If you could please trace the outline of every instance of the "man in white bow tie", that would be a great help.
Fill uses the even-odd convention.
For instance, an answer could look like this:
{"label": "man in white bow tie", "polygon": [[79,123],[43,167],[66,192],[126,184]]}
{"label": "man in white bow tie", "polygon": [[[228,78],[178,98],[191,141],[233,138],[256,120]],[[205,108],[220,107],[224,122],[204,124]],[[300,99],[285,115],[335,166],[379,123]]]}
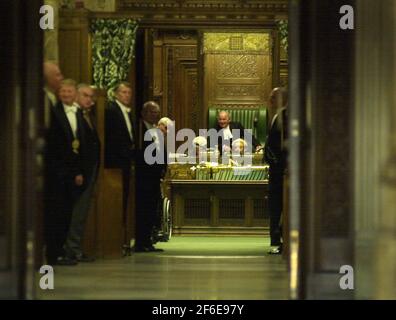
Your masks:
{"label": "man in white bow tie", "polygon": [[83,114],[84,140],[82,144],[86,147],[81,150],[83,163],[83,178],[85,187],[83,192],[74,206],[73,213],[67,239],[64,247],[66,252],[67,256],[75,259],[79,262],[93,262],[95,259],[86,255],[83,251],[82,245],[85,227],[95,187],[100,157],[100,142],[93,119],[89,116],[94,104],[94,89],[87,84],[78,84],[77,103]]}
{"label": "man in white bow tie", "polygon": [[77,262],[66,255],[63,248],[69,228],[71,218],[74,205],[83,191],[84,185],[84,177],[82,157],[82,151],[84,147],[84,134],[82,113],[75,103],[77,91],[76,86],[76,82],[70,79],[67,79],[62,81],[59,91],[59,96],[60,100],[54,108],[54,114],[49,131],[47,145],[47,164],[51,172],[48,183],[50,192],[46,198],[46,225],[45,232],[47,248],[47,259],[49,264],[71,265],[75,265]]}

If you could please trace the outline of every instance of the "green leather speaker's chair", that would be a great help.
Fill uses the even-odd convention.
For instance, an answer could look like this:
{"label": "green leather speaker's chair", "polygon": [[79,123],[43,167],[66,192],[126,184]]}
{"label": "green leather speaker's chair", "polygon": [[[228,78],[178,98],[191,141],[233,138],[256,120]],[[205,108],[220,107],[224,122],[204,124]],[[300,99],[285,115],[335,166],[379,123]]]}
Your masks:
{"label": "green leather speaker's chair", "polygon": [[263,105],[254,109],[252,108],[228,108],[209,107],[208,122],[208,128],[215,128],[217,121],[217,115],[219,111],[223,110],[229,112],[232,121],[241,123],[245,129],[251,129],[254,135],[260,144],[264,146],[265,140],[267,135],[268,125],[268,114],[267,109]]}

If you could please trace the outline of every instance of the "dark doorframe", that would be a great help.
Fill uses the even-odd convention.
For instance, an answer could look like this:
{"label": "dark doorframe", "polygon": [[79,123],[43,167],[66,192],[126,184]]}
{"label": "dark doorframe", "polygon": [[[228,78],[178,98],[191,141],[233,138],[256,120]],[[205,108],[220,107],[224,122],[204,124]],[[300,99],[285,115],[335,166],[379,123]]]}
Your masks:
{"label": "dark doorframe", "polygon": [[42,95],[42,84],[41,80],[42,66],[42,31],[39,26],[39,12],[41,1],[37,0],[26,1],[20,0],[2,2],[0,37],[3,45],[0,72],[0,97],[1,101],[0,116],[1,145],[0,156],[2,175],[0,182],[0,215],[3,225],[0,231],[1,250],[0,263],[0,298],[9,298],[30,299],[34,297],[34,276],[36,272],[36,267],[41,263],[37,241],[38,229],[42,224],[38,215],[39,209],[41,186],[39,167],[40,159],[38,147],[39,139],[42,135],[39,118]]}
{"label": "dark doorframe", "polygon": [[291,254],[291,297],[312,299],[319,298],[352,298],[354,294],[347,290],[341,290],[339,283],[341,265],[354,265],[353,252],[353,192],[354,172],[353,168],[354,132],[354,30],[341,30],[339,23],[341,16],[339,12],[343,5],[353,5],[355,1],[323,0],[305,0],[303,1],[290,1],[290,124],[290,166],[291,180],[290,200]]}

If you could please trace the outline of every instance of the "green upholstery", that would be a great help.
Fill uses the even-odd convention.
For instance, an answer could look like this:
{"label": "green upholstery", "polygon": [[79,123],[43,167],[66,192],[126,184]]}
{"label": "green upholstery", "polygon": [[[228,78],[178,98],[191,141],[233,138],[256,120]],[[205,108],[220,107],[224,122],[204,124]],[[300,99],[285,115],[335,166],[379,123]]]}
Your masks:
{"label": "green upholstery", "polygon": [[[267,133],[268,122],[267,118],[268,116],[267,109],[263,106],[255,109],[249,108],[250,109],[236,108],[231,109],[211,107],[209,108],[208,121],[208,128],[214,128],[216,125],[218,112],[222,110],[229,112],[232,121],[241,123],[245,129],[252,129],[254,135],[261,145],[264,145]],[[257,123],[254,127],[255,119],[256,119]]]}

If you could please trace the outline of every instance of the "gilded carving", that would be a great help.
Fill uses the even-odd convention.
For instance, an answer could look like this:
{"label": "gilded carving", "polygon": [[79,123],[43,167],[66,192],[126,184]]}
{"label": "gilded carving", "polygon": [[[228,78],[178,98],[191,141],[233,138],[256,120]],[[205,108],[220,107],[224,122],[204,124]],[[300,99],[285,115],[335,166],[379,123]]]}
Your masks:
{"label": "gilded carving", "polygon": [[271,88],[272,74],[272,62],[271,53],[272,41],[270,33],[259,32],[255,33],[251,32],[225,32],[219,33],[209,32],[203,34],[203,45],[205,70],[211,71],[205,74],[207,89],[205,99],[205,104],[209,106],[219,103],[223,105],[231,103],[242,103],[242,108],[249,108],[245,104],[249,102],[256,102],[261,105],[265,104],[266,98]]}
{"label": "gilded carving", "polygon": [[221,97],[256,97],[260,95],[260,87],[257,85],[222,85],[217,87],[218,95]]}
{"label": "gilded carving", "polygon": [[263,21],[273,21],[286,17],[288,12],[288,0],[254,0],[250,1],[240,0],[197,0],[199,1],[191,0],[153,0],[149,1],[137,0],[117,0],[117,12],[124,14],[125,12],[131,18],[151,21],[160,19],[164,21],[169,20],[178,20],[184,23],[199,22],[208,20],[213,21],[220,21],[226,19],[249,25],[255,21],[256,24],[262,25]]}
{"label": "gilded carving", "polygon": [[270,35],[267,33],[204,33],[204,44],[203,49],[204,53],[234,53],[239,51],[243,51],[243,53],[270,54]]}
{"label": "gilded carving", "polygon": [[225,0],[210,1],[204,0],[199,1],[193,0],[187,0],[183,1],[177,0],[168,0],[151,1],[123,0],[119,0],[118,5],[118,10],[129,9],[167,9],[202,10],[256,10],[262,12],[287,12],[288,4],[288,0],[263,0],[259,2],[255,1],[243,1],[233,0],[235,1]]}
{"label": "gilded carving", "polygon": [[219,78],[259,78],[258,71],[257,55],[226,55],[219,65]]}

